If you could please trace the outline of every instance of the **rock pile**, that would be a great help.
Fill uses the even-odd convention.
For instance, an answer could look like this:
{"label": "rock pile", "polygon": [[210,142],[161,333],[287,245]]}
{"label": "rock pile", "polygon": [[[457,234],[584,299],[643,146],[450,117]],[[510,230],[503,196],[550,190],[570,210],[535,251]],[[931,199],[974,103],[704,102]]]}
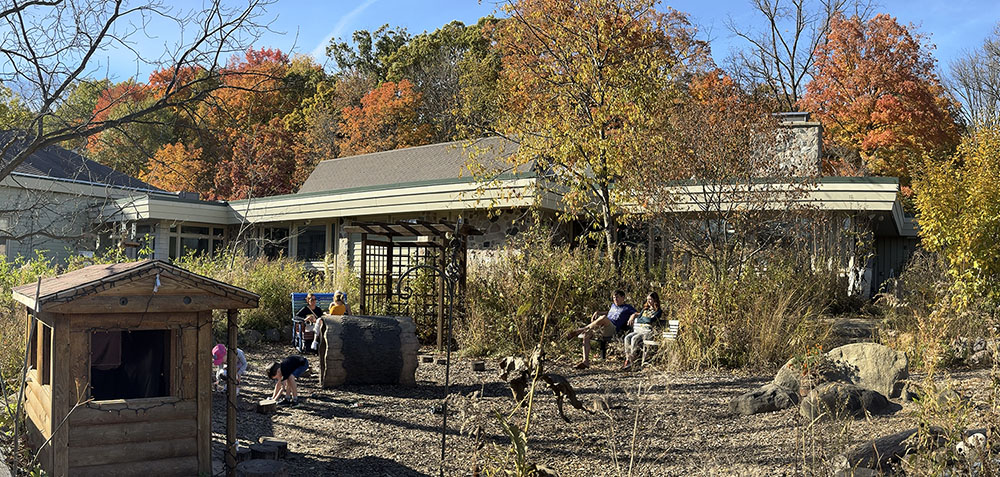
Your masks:
{"label": "rock pile", "polygon": [[899,406],[891,404],[887,398],[899,396],[908,374],[908,365],[906,355],[876,343],[853,343],[829,351],[822,359],[828,364],[814,376],[804,377],[795,360],[790,360],[779,371],[771,383],[737,397],[730,401],[730,412],[745,415],[775,411],[799,405],[801,417],[812,420],[836,416],[863,416],[866,412],[876,414],[898,410]]}

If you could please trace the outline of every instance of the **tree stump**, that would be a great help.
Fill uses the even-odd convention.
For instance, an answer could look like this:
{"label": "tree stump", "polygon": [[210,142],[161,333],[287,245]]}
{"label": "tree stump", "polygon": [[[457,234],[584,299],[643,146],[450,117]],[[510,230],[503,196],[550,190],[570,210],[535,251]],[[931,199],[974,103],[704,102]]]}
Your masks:
{"label": "tree stump", "polygon": [[473,362],[472,363],[472,370],[478,372],[486,371],[485,361],[475,361]]}
{"label": "tree stump", "polygon": [[289,454],[287,441],[275,438],[276,437],[260,437],[259,441],[262,444],[274,446],[278,449],[278,459],[285,459]]}
{"label": "tree stump", "polygon": [[251,460],[278,460],[280,451],[278,447],[270,444],[264,444],[260,443],[250,445],[251,455]]}
{"label": "tree stump", "polygon": [[272,414],[276,412],[277,401],[269,399],[259,400],[256,409],[257,412],[263,414]]}
{"label": "tree stump", "polygon": [[247,461],[251,459],[251,451],[249,447],[239,446],[236,451],[236,462],[239,463]]}
{"label": "tree stump", "polygon": [[236,470],[237,477],[289,477],[287,466],[284,462],[275,460],[268,460],[252,459],[238,464]]}

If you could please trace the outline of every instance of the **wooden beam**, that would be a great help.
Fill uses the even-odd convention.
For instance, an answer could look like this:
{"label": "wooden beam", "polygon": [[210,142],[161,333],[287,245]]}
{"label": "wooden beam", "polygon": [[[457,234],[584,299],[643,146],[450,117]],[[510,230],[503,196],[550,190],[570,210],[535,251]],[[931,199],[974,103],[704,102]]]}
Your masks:
{"label": "wooden beam", "polygon": [[211,414],[212,394],[211,361],[208,357],[208,352],[215,345],[212,336],[212,311],[206,311],[198,313],[198,336],[197,373],[198,377],[197,412],[198,429],[197,442],[198,468],[200,474],[211,475],[212,460],[211,453]]}
{"label": "wooden beam", "polygon": [[227,395],[226,422],[226,449],[225,460],[227,477],[236,477],[236,446],[237,432],[236,425],[237,403],[237,355],[238,311],[230,308],[227,312]]}

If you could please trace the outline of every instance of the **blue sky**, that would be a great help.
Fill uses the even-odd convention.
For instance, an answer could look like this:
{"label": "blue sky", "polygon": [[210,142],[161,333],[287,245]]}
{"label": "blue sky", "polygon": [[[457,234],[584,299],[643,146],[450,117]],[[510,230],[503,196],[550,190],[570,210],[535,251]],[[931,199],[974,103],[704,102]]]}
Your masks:
{"label": "blue sky", "polygon": [[[313,55],[322,64],[326,59],[323,51],[331,38],[349,39],[352,32],[359,29],[373,30],[384,24],[406,27],[410,34],[431,31],[453,20],[472,23],[498,9],[494,1],[461,0],[279,0],[268,8],[266,18],[272,18],[271,33],[267,33],[254,45]],[[943,70],[947,70],[947,65],[964,51],[978,47],[1000,19],[1000,0],[882,0],[877,11],[894,15],[903,23],[914,23],[936,46],[934,54]],[[750,10],[749,0],[678,0],[663,3],[690,15],[691,20],[698,25],[702,38],[711,40],[715,60],[721,65],[731,49],[744,46],[726,28],[726,18],[731,18],[739,25],[759,26],[761,19]],[[101,61],[110,63],[107,70],[114,79],[120,80],[136,75],[137,69],[133,57],[130,63],[128,55],[111,55]],[[172,31],[147,31],[147,37],[136,37],[138,50],[155,56],[170,38]],[[201,6],[200,0],[172,1],[179,8]],[[139,66],[139,79],[144,81],[149,72]]]}

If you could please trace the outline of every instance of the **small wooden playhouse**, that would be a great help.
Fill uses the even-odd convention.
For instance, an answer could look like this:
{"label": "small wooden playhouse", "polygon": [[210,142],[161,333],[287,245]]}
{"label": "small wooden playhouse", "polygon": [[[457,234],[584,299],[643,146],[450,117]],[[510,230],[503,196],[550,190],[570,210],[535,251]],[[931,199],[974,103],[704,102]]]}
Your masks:
{"label": "small wooden playhouse", "polygon": [[120,475],[211,475],[211,389],[212,309],[227,309],[234,318],[237,309],[256,308],[260,297],[243,289],[204,277],[156,259],[137,262],[93,266],[13,289],[14,298],[22,304],[30,350],[25,402],[30,440],[43,468],[51,476]]}

